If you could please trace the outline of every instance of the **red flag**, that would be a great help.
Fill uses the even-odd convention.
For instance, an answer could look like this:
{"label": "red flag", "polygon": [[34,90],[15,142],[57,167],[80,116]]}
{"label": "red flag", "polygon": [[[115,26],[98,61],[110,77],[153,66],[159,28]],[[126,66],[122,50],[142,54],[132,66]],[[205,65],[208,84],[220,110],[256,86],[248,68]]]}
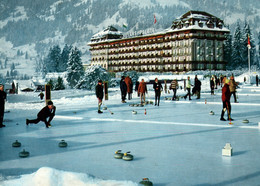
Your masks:
{"label": "red flag", "polygon": [[248,47],[250,50],[251,46],[250,41],[250,37],[248,33]]}
{"label": "red flag", "polygon": [[155,15],[154,16],[154,23],[155,25],[157,21]]}

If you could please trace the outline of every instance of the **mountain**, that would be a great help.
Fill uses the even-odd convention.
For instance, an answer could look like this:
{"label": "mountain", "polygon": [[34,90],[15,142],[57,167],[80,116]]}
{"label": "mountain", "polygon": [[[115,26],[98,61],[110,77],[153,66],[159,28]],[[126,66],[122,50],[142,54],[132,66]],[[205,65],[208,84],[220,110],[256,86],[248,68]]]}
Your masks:
{"label": "mountain", "polygon": [[[170,27],[173,20],[179,17],[190,10],[196,10],[205,11],[224,20],[233,33],[237,21],[240,21],[242,26],[245,20],[249,23],[255,38],[260,30],[260,4],[253,0],[201,0],[197,1],[189,0],[144,0],[140,1],[132,0],[39,0],[30,1],[26,0],[0,0],[0,61],[2,65],[7,58],[8,60],[7,66],[11,66],[12,63],[21,64],[24,60],[31,64],[30,67],[34,70],[37,60],[46,56],[49,48],[55,45],[63,46],[69,44],[77,46],[82,52],[82,60],[85,64],[90,62],[90,57],[87,44],[90,40],[91,36],[107,27],[107,26],[112,25],[117,28],[125,34],[132,34],[140,30],[153,31],[159,31]],[[154,15],[157,21],[154,25]],[[122,26],[127,24],[127,28]],[[18,56],[18,52],[22,54]]]}

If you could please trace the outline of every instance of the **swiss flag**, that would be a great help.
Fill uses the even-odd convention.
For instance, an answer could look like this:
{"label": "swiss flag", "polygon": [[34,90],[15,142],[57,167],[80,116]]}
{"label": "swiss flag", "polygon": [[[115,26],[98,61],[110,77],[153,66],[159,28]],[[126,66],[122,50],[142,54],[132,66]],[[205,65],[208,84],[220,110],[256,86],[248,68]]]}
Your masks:
{"label": "swiss flag", "polygon": [[249,49],[251,48],[250,39],[249,33],[248,35],[248,45],[247,45]]}
{"label": "swiss flag", "polygon": [[154,23],[155,25],[157,21],[155,15],[154,16]]}

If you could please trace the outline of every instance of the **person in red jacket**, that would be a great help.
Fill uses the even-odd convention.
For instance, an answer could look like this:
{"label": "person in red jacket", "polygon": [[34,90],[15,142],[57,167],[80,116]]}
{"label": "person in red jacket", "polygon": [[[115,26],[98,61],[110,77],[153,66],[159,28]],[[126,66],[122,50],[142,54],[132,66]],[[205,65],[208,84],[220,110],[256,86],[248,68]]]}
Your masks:
{"label": "person in red jacket", "polygon": [[138,93],[140,93],[141,99],[141,104],[145,103],[145,93],[147,93],[147,87],[145,81],[144,83],[144,79],[142,79],[141,83],[139,85],[138,89]]}
{"label": "person in red jacket", "polygon": [[226,110],[227,110],[228,118],[228,120],[232,121],[233,119],[231,117],[231,106],[230,101],[231,93],[229,87],[229,80],[225,78],[223,81],[225,82],[223,87],[222,90],[222,96],[223,108],[221,113],[221,117],[220,120],[222,121],[226,121],[226,119],[224,119],[224,115]]}
{"label": "person in red jacket", "polygon": [[[54,106],[52,101],[48,101],[47,106],[46,106],[43,108],[42,109],[37,115],[37,119],[32,120],[26,119],[26,124],[28,127],[28,124],[32,123],[36,124],[40,121],[43,121],[45,123],[46,127],[47,128],[51,127],[51,124],[50,123],[55,115],[56,107]],[[47,118],[49,118],[48,120],[47,122]]]}
{"label": "person in red jacket", "polygon": [[133,86],[131,78],[128,76],[126,77],[125,78],[125,82],[127,86],[127,88],[128,100],[131,100],[132,98]]}

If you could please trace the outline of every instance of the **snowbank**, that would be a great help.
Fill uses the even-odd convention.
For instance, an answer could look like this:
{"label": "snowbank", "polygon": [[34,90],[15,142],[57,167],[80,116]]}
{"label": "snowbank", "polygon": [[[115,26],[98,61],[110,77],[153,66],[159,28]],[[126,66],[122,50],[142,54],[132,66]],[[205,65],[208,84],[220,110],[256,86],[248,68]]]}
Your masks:
{"label": "snowbank", "polygon": [[86,174],[81,173],[77,173],[62,171],[55,169],[47,167],[43,167],[39,169],[34,173],[26,175],[23,175],[18,179],[4,181],[3,183],[0,182],[1,185],[6,186],[73,186],[71,185],[78,186],[87,186],[85,185],[94,186],[100,186],[98,185],[107,186],[135,186],[138,184],[130,181],[127,181],[104,180],[98,179]]}

